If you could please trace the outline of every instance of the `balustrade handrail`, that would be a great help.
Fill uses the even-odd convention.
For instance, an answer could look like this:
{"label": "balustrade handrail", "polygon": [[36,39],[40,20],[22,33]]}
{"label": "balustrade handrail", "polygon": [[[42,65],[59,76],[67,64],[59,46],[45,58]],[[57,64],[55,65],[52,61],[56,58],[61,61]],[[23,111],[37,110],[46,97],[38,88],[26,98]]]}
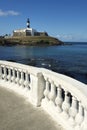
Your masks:
{"label": "balustrade handrail", "polygon": [[[20,90],[19,89],[19,93],[24,92],[26,92],[25,90],[27,90],[27,93],[26,95],[31,103],[36,106],[41,106],[56,120],[62,124],[63,121],[66,130],[87,130],[87,85],[81,82],[69,77],[62,74],[57,73],[47,69],[35,67],[30,66],[18,63],[13,62],[5,61],[0,60],[0,85],[8,85],[8,87],[11,83],[11,87],[13,90],[16,86],[18,91],[18,88],[22,88]],[[68,122],[67,124],[67,120],[71,123],[69,124]],[[24,91],[20,91],[21,90],[23,90]]]}
{"label": "balustrade handrail", "polygon": [[39,74],[39,70],[38,67],[35,67],[22,64],[19,63],[6,61],[0,60],[0,65],[3,66],[7,66],[8,67],[17,69],[22,70],[25,72],[26,72],[26,70],[30,73],[36,76],[37,74],[38,72]]}

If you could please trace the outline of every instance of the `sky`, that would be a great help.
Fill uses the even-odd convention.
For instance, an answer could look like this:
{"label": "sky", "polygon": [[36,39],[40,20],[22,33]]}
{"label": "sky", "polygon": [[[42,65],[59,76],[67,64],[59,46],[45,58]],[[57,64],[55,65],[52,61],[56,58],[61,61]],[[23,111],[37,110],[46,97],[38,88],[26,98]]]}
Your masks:
{"label": "sky", "polygon": [[51,36],[56,37],[61,40],[64,41],[83,41],[87,42],[87,0],[0,0],[0,35],[11,34],[12,34],[13,30],[17,29],[26,28],[26,22],[28,17],[30,20],[30,26],[38,31],[46,31]]}

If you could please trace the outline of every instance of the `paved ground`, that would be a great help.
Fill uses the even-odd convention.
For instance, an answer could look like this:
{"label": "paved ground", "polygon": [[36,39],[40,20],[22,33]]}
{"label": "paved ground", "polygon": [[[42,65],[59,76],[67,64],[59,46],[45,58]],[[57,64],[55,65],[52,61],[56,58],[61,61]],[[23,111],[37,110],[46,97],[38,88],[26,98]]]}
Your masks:
{"label": "paved ground", "polygon": [[44,112],[41,108],[36,108],[34,107],[26,101],[25,100],[23,97],[21,97],[13,92],[9,91],[8,90],[1,87],[0,88],[0,130],[62,130],[62,128],[52,120],[48,114]]}

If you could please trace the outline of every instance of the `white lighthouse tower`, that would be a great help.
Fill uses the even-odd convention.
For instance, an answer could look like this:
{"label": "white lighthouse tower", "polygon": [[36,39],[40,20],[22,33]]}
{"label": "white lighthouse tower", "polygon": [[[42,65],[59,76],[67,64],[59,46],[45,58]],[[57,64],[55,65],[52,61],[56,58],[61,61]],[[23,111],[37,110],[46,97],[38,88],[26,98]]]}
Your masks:
{"label": "white lighthouse tower", "polygon": [[28,17],[27,22],[27,27],[29,30],[30,26],[30,21]]}
{"label": "white lighthouse tower", "polygon": [[26,34],[29,35],[34,36],[34,33],[37,32],[36,30],[30,27],[30,21],[28,17],[27,21],[27,25]]}

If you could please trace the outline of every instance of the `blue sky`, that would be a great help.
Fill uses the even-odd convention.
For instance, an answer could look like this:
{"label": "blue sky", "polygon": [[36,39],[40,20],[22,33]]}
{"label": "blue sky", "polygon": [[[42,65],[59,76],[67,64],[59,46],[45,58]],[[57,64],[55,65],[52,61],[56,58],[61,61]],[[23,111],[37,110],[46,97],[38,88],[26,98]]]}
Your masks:
{"label": "blue sky", "polygon": [[27,18],[30,18],[31,26],[31,27],[36,29],[38,31],[47,31],[49,35],[56,37],[57,37],[61,40],[66,41],[87,41],[87,0],[0,0],[0,35],[9,34],[11,34],[14,29],[25,28],[26,26],[26,22]]}

